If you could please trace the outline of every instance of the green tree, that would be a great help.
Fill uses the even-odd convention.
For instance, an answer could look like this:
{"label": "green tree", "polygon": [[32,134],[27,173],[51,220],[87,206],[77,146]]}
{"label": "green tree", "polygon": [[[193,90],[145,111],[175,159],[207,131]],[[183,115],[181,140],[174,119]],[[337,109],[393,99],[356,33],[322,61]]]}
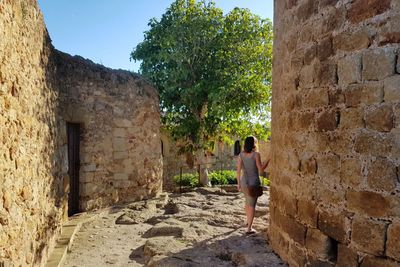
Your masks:
{"label": "green tree", "polygon": [[272,46],[272,23],[253,14],[247,9],[236,8],[226,15],[211,1],[175,0],[159,20],[153,19],[149,22],[150,29],[145,34],[145,39],[131,52],[131,60],[142,60],[140,69],[141,73],[155,84],[159,91],[163,124],[175,140],[179,140],[185,144],[183,150],[191,152],[208,148],[211,140],[231,141],[229,137],[236,136],[243,137],[250,134],[254,134],[260,137],[266,137],[268,130],[271,84]]}

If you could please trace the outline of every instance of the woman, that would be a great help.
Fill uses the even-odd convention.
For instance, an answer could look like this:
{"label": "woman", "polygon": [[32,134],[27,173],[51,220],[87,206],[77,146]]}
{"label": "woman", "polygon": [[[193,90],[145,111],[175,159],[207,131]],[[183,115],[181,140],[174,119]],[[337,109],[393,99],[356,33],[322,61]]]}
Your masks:
{"label": "woman", "polygon": [[[257,200],[257,197],[253,197],[249,195],[247,188],[249,186],[260,186],[260,182],[259,173],[262,173],[267,166],[268,166],[269,160],[262,166],[260,154],[256,150],[257,138],[250,136],[245,139],[244,150],[239,154],[237,162],[237,170],[238,190],[243,192],[245,196],[245,211],[247,219],[247,229],[246,234],[251,234],[256,232],[252,227],[255,212],[255,208]],[[241,174],[243,169],[243,175]]]}

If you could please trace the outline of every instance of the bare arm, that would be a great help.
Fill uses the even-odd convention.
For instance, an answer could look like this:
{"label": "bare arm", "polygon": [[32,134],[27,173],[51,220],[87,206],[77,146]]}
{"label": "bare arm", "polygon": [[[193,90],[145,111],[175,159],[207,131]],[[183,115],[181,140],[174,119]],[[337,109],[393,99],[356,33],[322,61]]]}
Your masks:
{"label": "bare arm", "polygon": [[239,192],[241,188],[240,184],[241,185],[240,181],[241,177],[242,162],[240,156],[240,154],[237,159],[237,180],[238,188]]}
{"label": "bare arm", "polygon": [[263,166],[261,162],[261,157],[259,153],[257,151],[256,156],[256,163],[258,170],[259,174],[261,174],[264,170]]}
{"label": "bare arm", "polygon": [[269,164],[270,160],[269,158],[266,163],[264,163],[263,167],[262,165],[263,170],[265,170]]}

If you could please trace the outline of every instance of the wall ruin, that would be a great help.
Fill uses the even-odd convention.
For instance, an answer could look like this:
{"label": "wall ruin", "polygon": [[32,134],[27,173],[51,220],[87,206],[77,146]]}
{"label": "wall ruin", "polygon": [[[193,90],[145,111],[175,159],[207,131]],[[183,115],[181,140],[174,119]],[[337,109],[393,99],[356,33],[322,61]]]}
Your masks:
{"label": "wall ruin", "polygon": [[400,266],[400,182],[399,178],[400,150],[400,44],[400,2],[396,0],[275,0],[273,87],[272,132],[273,140],[272,144],[273,158],[269,238],[275,251],[292,266]]}
{"label": "wall ruin", "polygon": [[158,98],[155,89],[141,79],[127,72],[111,70],[82,59],[58,52],[52,46],[36,1],[32,0],[1,0],[0,5],[0,191],[0,266],[42,266],[63,222],[67,219],[68,201],[68,149],[66,127],[67,121],[81,124],[80,171],[80,211],[103,207],[117,202],[135,200],[153,196],[160,192],[162,169],[159,126]]}
{"label": "wall ruin", "polygon": [[81,166],[79,176],[80,202],[81,210],[89,210],[95,208],[104,207],[122,201],[127,202],[155,196],[162,189],[162,163],[160,139],[160,117],[158,103],[158,95],[155,89],[139,77],[134,77],[131,72],[120,70],[112,70],[79,57],[73,57],[55,50],[55,56],[57,79],[63,110],[63,121],[79,123],[81,127],[81,152],[80,162]]}

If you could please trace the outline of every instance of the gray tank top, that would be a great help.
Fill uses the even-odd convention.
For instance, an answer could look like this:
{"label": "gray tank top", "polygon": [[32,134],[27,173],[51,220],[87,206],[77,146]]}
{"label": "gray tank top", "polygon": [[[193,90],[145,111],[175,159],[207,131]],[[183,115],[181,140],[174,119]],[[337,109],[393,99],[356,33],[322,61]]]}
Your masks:
{"label": "gray tank top", "polygon": [[249,157],[245,156],[241,151],[240,156],[242,160],[242,170],[243,170],[242,174],[241,185],[244,186],[248,185],[253,186],[260,185],[260,182],[258,170],[256,163],[256,153],[252,152],[252,155]]}

